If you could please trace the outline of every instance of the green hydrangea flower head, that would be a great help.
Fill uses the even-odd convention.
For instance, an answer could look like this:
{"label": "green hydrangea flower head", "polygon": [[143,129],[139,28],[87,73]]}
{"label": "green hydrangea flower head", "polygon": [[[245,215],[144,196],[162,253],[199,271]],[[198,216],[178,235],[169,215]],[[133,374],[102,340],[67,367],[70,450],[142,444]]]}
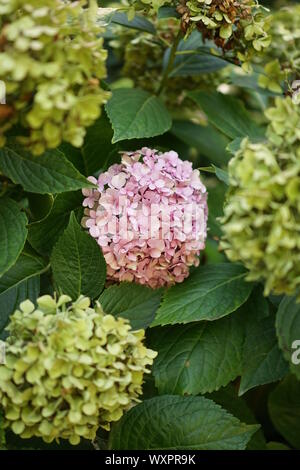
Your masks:
{"label": "green hydrangea flower head", "polygon": [[67,439],[74,445],[79,443],[81,438],[93,440],[99,426],[109,430],[110,422],[119,420],[123,413],[136,402],[142,391],[143,375],[148,372],[156,353],[143,345],[144,330],[132,331],[128,320],[104,313],[98,302],[93,309],[88,298],[81,296],[74,302],[65,294],[56,299],[47,295],[37,299],[37,309],[30,300],[24,301],[11,317],[8,329],[10,335],[6,341],[6,364],[0,366],[0,407],[3,411],[5,427],[9,427],[22,438],[37,436],[49,443],[60,438]]}
{"label": "green hydrangea flower head", "polygon": [[269,109],[265,114],[272,120],[268,128],[269,141],[257,143],[252,143],[247,139],[243,140],[239,149],[229,164],[230,188],[224,210],[224,216],[221,221],[224,235],[221,245],[230,260],[241,262],[247,267],[249,271],[247,279],[252,281],[259,280],[265,280],[265,296],[271,293],[292,295],[300,285],[300,147],[300,137],[299,128],[292,133],[289,122],[300,124],[300,107],[294,104],[291,99],[278,98],[275,107]]}
{"label": "green hydrangea flower head", "polygon": [[290,146],[300,141],[300,107],[289,98],[285,99],[279,97],[275,99],[275,105],[267,109],[265,113],[266,116],[270,122],[267,132],[267,135],[270,141],[274,143],[275,145],[288,148]]}
{"label": "green hydrangea flower head", "polygon": [[281,84],[285,81],[288,89],[294,80],[300,80],[300,5],[295,4],[281,9],[270,14],[270,34],[273,38],[269,48],[265,51],[264,60],[266,64],[264,68],[264,73],[259,76],[259,85],[272,91],[281,92]]}
{"label": "green hydrangea flower head", "polygon": [[85,134],[85,128],[90,125],[99,117],[102,105],[110,95],[100,87],[100,80],[106,76],[105,62],[107,53],[103,48],[103,40],[99,36],[99,26],[96,22],[98,6],[96,0],[80,0],[75,2],[68,0],[29,0],[25,2],[20,0],[0,0],[0,80],[4,82],[6,87],[6,104],[0,107],[0,145],[4,145],[7,132],[13,126],[24,129],[18,139],[30,149],[32,153],[38,155],[48,148],[55,148],[64,140],[77,147],[82,145]]}

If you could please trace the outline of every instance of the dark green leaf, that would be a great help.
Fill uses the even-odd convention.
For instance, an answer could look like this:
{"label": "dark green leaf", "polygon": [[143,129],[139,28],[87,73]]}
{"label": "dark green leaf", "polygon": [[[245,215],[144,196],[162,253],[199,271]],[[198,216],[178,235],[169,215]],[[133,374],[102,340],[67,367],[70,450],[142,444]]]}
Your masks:
{"label": "dark green leaf", "polygon": [[29,225],[28,239],[33,248],[42,255],[49,255],[51,252],[54,245],[68,224],[70,212],[81,206],[82,200],[82,194],[79,192],[69,192],[57,195],[56,197],[51,211],[47,217],[37,222],[35,222]]}
{"label": "dark green leaf", "polygon": [[23,282],[39,274],[44,271],[46,267],[42,259],[35,257],[24,252],[19,257],[17,261],[0,279],[0,295],[1,295],[16,287]]}
{"label": "dark green leaf", "polygon": [[39,294],[40,288],[40,275],[35,275],[37,276],[33,276],[0,294],[0,338],[3,339],[5,335],[3,331],[7,324],[10,316],[18,307],[22,301],[29,299],[33,302],[35,302]]}
{"label": "dark green leaf", "polygon": [[271,441],[267,443],[267,449],[270,450],[292,450],[289,447],[284,444],[280,442]]}
{"label": "dark green leaf", "polygon": [[235,155],[235,154],[239,149],[242,142],[244,138],[245,137],[237,137],[227,145],[227,149],[230,154]]}
{"label": "dark green leaf", "polygon": [[296,302],[297,295],[289,297],[285,297],[281,302],[278,309],[276,321],[276,327],[279,345],[283,352],[285,359],[289,362],[291,371],[300,379],[300,304]]}
{"label": "dark green leaf", "polygon": [[244,450],[252,435],[257,431],[258,426],[244,424],[210,400],[203,397],[182,397],[166,395],[147,400],[131,409],[113,428],[109,438],[109,445],[112,450],[131,450],[135,449],[152,450],[167,450],[171,449],[182,450],[227,450],[231,449]]}
{"label": "dark green leaf", "polygon": [[273,423],[277,430],[295,449],[300,450],[300,383],[292,374],[284,379],[271,393],[269,399],[269,412]]}
{"label": "dark green leaf", "polygon": [[69,160],[68,161],[60,150],[48,150],[42,155],[38,157],[32,155],[21,147],[12,143],[7,147],[0,149],[0,170],[11,179],[14,183],[22,185],[27,192],[46,194],[44,193],[59,193],[94,186],[88,182],[84,176],[79,173]]}
{"label": "dark green leaf", "polygon": [[105,167],[109,155],[115,147],[111,142],[113,135],[112,127],[105,113],[103,112],[98,120],[91,126],[87,130],[87,132],[82,150],[82,155],[87,175],[91,175]]}
{"label": "dark green leaf", "polygon": [[283,378],[288,373],[288,365],[284,359],[282,354],[278,346],[275,329],[275,318],[271,313],[268,317],[260,319],[255,317],[250,321],[247,329],[243,355],[243,367],[239,393],[241,395],[254,387],[277,381]]}
{"label": "dark green leaf", "polygon": [[187,280],[168,289],[164,295],[163,302],[151,326],[181,323],[187,323],[199,320],[215,320],[231,313],[244,303],[250,295],[253,285],[244,280],[247,273],[243,266],[237,264],[221,263],[213,265],[201,266],[194,271]]}
{"label": "dark green leaf", "polygon": [[117,12],[115,13],[114,13],[111,19],[112,22],[129,28],[141,31],[152,34],[155,34],[156,32],[154,25],[148,20],[143,16],[135,15],[134,19],[132,20],[128,20],[128,17],[126,13],[121,12]]}
{"label": "dark green leaf", "polygon": [[[211,73],[227,66],[228,62],[217,56],[212,54],[211,50],[213,45],[211,42],[203,43],[202,36],[197,30],[194,30],[190,36],[186,39],[181,40],[178,46],[170,77],[178,77],[198,75],[202,73]],[[163,61],[164,68],[166,68],[169,61],[170,49],[167,49]]]}
{"label": "dark green leaf", "polygon": [[209,207],[208,216],[208,227],[210,228],[209,233],[210,236],[215,236],[220,238],[222,234],[221,225],[220,227],[219,217],[221,217],[223,213],[223,207],[225,198],[226,190],[226,186],[223,184],[221,184],[215,180],[215,187],[208,188],[208,209]]}
{"label": "dark green leaf", "polygon": [[[86,168],[85,167],[81,148],[77,148],[66,142],[63,142],[58,148],[65,156],[74,166],[78,171],[86,176],[89,176],[90,174],[86,172]],[[87,132],[89,131],[90,127],[87,127]]]}
{"label": "dark green leaf", "polygon": [[106,275],[106,264],[101,250],[97,243],[87,232],[83,231],[76,220],[74,213],[72,213],[70,219],[68,227],[61,236],[54,247],[51,256],[51,263],[54,279],[56,283],[63,293],[71,296],[75,301],[81,294],[93,298],[99,295],[104,286]]}
{"label": "dark green leaf", "polygon": [[28,193],[27,196],[29,204],[30,214],[34,220],[39,221],[47,217],[51,211],[52,207],[53,207],[54,199],[53,195],[49,194],[44,194]]}
{"label": "dark green leaf", "polygon": [[264,132],[253,120],[241,101],[234,97],[216,92],[198,91],[190,92],[189,95],[201,108],[205,113],[210,123],[216,127],[229,137],[233,139],[240,137],[247,136],[255,138],[263,136]]}
{"label": "dark green leaf", "polygon": [[156,385],[160,394],[168,393],[173,394],[195,394],[210,392],[226,385],[241,374],[242,351],[244,338],[243,319],[238,313],[214,322],[206,322],[190,323],[186,325],[178,325],[170,327],[155,328],[150,331],[150,347],[159,353],[154,362],[153,371]]}
{"label": "dark green leaf", "polygon": [[21,211],[19,205],[13,200],[5,197],[0,199],[0,275],[4,273],[15,263],[23,248],[27,237],[27,231],[26,227],[27,221],[26,215]]}
{"label": "dark green leaf", "polygon": [[6,446],[5,447],[6,443],[4,428],[3,423],[3,416],[1,411],[0,414],[0,450],[4,450]]}
{"label": "dark green leaf", "polygon": [[172,126],[171,133],[181,140],[189,146],[194,147],[212,163],[220,165],[226,164],[229,160],[229,156],[226,150],[229,141],[225,136],[213,127],[209,125],[207,126],[202,126],[189,121],[185,121],[175,120]]}
{"label": "dark green leaf", "polygon": [[114,285],[104,290],[99,299],[100,302],[105,312],[118,316],[129,319],[131,324],[134,329],[146,328],[153,321],[156,311],[159,306],[161,297],[161,290],[154,290],[141,285],[123,282],[119,285]]}
{"label": "dark green leaf", "polygon": [[[224,388],[206,395],[210,399],[221,406],[241,421],[247,424],[257,424],[257,420],[244,399],[238,396],[237,392],[236,387],[230,384]],[[266,450],[266,442],[263,433],[260,428],[252,437],[247,446],[247,450]]]}
{"label": "dark green leaf", "polygon": [[173,17],[180,18],[180,16],[177,12],[175,7],[174,7],[163,6],[158,9],[158,18],[161,19]]}
{"label": "dark green leaf", "polygon": [[228,186],[229,184],[229,177],[228,172],[224,170],[213,165],[214,170],[215,168],[215,173],[218,179],[224,183]]}
{"label": "dark green leaf", "polygon": [[162,134],[170,129],[172,122],[169,114],[162,101],[157,97],[141,89],[118,89],[113,92],[112,98],[108,102],[106,106],[106,110],[113,127],[114,133],[113,142],[129,139],[151,137]]}
{"label": "dark green leaf", "polygon": [[[174,62],[170,77],[181,77],[196,76],[202,73],[206,74],[215,72],[227,66],[228,62],[219,57],[214,55],[206,48],[197,47],[195,51],[192,49],[186,40],[180,42]],[[170,53],[170,48],[165,52],[164,63],[167,63]]]}

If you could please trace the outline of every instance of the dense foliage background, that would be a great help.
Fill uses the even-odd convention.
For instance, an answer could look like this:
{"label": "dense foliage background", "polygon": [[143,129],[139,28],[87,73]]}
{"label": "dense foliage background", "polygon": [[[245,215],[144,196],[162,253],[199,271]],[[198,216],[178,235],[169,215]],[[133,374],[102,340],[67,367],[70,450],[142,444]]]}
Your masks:
{"label": "dense foliage background", "polygon": [[[233,30],[211,37],[210,31],[183,25],[177,1],[97,2],[102,10],[92,9],[91,14],[98,22],[88,33],[96,35],[102,52],[76,49],[66,59],[63,44],[57,44],[56,57],[65,83],[59,88],[48,89],[49,76],[39,91],[39,100],[33,104],[36,77],[29,77],[26,62],[33,49],[26,43],[6,48],[5,26],[14,13],[5,11],[6,1],[0,1],[0,80],[8,83],[6,104],[0,104],[0,293],[0,329],[2,341],[9,335],[6,328],[14,311],[27,298],[34,303],[42,295],[66,294],[74,301],[81,295],[100,302],[105,313],[129,319],[133,330],[146,329],[146,346],[157,352],[150,375],[146,375],[140,403],[126,412],[109,430],[100,428],[94,441],[82,439],[75,448],[97,449],[300,449],[300,377],[296,341],[300,339],[300,305],[297,301],[300,222],[299,187],[299,146],[300,112],[293,85],[300,77],[300,11],[295,3],[283,0],[262,2],[271,10],[262,12],[267,18],[263,46],[252,43],[257,39],[254,32],[249,43],[239,34],[226,50],[225,44]],[[93,188],[87,177],[98,176],[120,160],[120,152],[137,150],[143,147],[177,151],[181,159],[192,161],[208,191],[208,230],[205,250],[201,251],[199,267],[192,267],[189,278],[170,287],[155,289],[135,283],[107,281],[105,260],[96,242],[81,225],[84,210],[82,189]],[[0,406],[0,441],[3,449],[57,449],[74,448],[65,439],[47,444],[39,438],[23,439],[5,425],[5,414]],[[224,205],[234,204],[235,228],[229,227],[230,211],[222,218]],[[73,81],[79,67],[90,80],[88,85]],[[269,159],[274,158],[279,189],[269,174]],[[282,194],[280,183],[289,187],[288,196]],[[259,206],[261,191],[268,204]],[[273,216],[278,205],[287,211]],[[35,62],[37,78],[43,74]],[[70,30],[65,34],[77,36],[78,31]],[[228,162],[233,156],[235,160],[228,171]],[[100,67],[91,67],[93,57]],[[281,8],[292,8],[287,16]],[[57,70],[53,64],[52,78],[56,76]],[[259,229],[272,231],[272,237]],[[18,35],[17,14],[14,28]],[[59,100],[65,100],[61,109]]]}

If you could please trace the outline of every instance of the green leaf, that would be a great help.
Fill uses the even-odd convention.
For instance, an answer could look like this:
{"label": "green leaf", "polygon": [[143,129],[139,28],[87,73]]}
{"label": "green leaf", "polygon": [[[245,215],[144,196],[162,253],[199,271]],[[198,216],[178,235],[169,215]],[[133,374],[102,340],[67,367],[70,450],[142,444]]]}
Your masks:
{"label": "green leaf", "polygon": [[229,176],[227,171],[220,168],[214,165],[206,167],[199,167],[199,170],[210,173],[214,173],[218,179],[220,181],[224,183],[228,186],[230,184],[229,181]]}
{"label": "green leaf", "polygon": [[35,221],[39,221],[47,217],[51,211],[52,207],[53,207],[54,199],[53,195],[49,194],[44,194],[28,193],[27,196],[29,205],[30,215]]}
{"label": "green leaf", "polygon": [[20,185],[28,192],[45,194],[46,193],[58,193],[75,190],[88,187],[93,187],[93,185],[87,181],[85,177],[79,173],[69,160],[66,159],[62,152],[56,149],[47,151],[42,155],[38,157],[32,155],[17,144],[12,143],[7,147],[0,149],[0,170],[15,183]]}
{"label": "green leaf", "polygon": [[292,450],[289,447],[284,444],[280,442],[271,441],[267,443],[267,450]]}
{"label": "green leaf", "polygon": [[163,302],[158,311],[152,326],[180,323],[187,323],[200,320],[215,320],[225,316],[233,312],[245,302],[249,296],[254,285],[244,281],[247,271],[240,264],[219,263],[205,266],[201,266],[194,271],[187,280],[168,289],[164,295]]}
{"label": "green leaf", "polygon": [[210,123],[212,124],[220,130],[226,135],[232,139],[239,137],[247,136],[251,138],[259,137],[263,136],[264,132],[252,119],[251,116],[245,108],[242,102],[234,97],[216,92],[198,91],[187,93],[201,108],[205,113]]}
{"label": "green leaf", "polygon": [[210,400],[203,397],[182,397],[167,395],[146,400],[133,408],[123,416],[121,420],[113,426],[109,439],[109,448],[115,450],[133,450],[137,449],[150,450],[168,450],[172,449],[181,450],[244,450],[252,435],[257,431],[258,426],[244,424]]}
{"label": "green leaf", "polygon": [[118,89],[113,92],[112,97],[106,105],[106,110],[113,127],[114,131],[113,143],[123,140],[128,139],[152,137],[158,135],[163,134],[171,128],[172,121],[170,116],[162,101],[157,97],[141,89]]}
{"label": "green leaf", "polygon": [[28,298],[34,301],[38,295],[40,282],[39,280],[41,272],[45,271],[46,267],[42,259],[33,256],[27,253],[22,252],[17,261],[5,274],[0,277],[0,333],[2,332],[8,321],[9,317],[22,301]]}
{"label": "green leaf", "polygon": [[192,53],[190,54],[177,55],[175,59],[172,72],[170,74],[170,78],[177,77],[186,77],[196,75],[196,76],[202,73],[212,73],[217,71],[227,66],[229,64],[221,58],[214,56],[210,54],[202,53]]}
{"label": "green leaf", "polygon": [[90,176],[106,166],[109,155],[115,147],[112,143],[113,131],[106,114],[103,112],[98,120],[91,126],[87,130],[87,132],[82,150],[82,155],[84,162],[86,174]]}
{"label": "green leaf", "polygon": [[27,233],[26,225],[27,223],[27,217],[21,210],[18,204],[13,200],[5,197],[0,199],[0,275],[7,271],[16,261],[22,250],[26,241]]}
{"label": "green leaf", "polygon": [[10,316],[18,307],[22,301],[28,299],[35,302],[39,294],[40,288],[40,275],[35,276],[31,277],[11,288],[0,294],[0,338],[2,339],[6,336],[3,331],[7,324]]}
{"label": "green leaf", "polygon": [[223,209],[225,198],[226,191],[226,187],[224,184],[220,184],[216,179],[215,182],[215,187],[209,188],[208,195],[208,227],[210,228],[209,232],[209,236],[214,236],[220,238],[222,234],[222,231],[219,219],[223,214]]}
{"label": "green leaf", "polygon": [[241,374],[242,351],[244,338],[243,317],[237,314],[212,322],[206,322],[190,323],[186,325],[178,325],[170,327],[156,328],[150,330],[150,347],[159,352],[152,370],[155,377],[155,383],[160,394],[191,394],[196,395],[214,391],[225,385]]}
{"label": "green leaf", "polygon": [[276,324],[276,328],[279,344],[279,346],[283,352],[283,355],[290,365],[290,369],[300,380],[300,304],[296,302],[297,295],[289,297],[285,297],[280,303],[277,313]]}
{"label": "green leaf", "polygon": [[295,449],[300,450],[300,383],[292,374],[283,380],[270,394],[268,406],[271,419],[276,429]]}
{"label": "green leaf", "polygon": [[17,261],[0,279],[0,295],[4,294],[21,283],[43,272],[46,267],[42,259],[33,256],[27,253],[23,252],[19,257]]}
{"label": "green leaf", "polygon": [[[247,424],[257,424],[257,421],[252,411],[248,406],[246,401],[242,398],[238,396],[237,391],[235,385],[229,384],[224,388],[206,395],[206,397],[212,400],[221,406],[241,421]],[[266,443],[263,432],[260,428],[252,437],[247,446],[247,450],[266,450]]]}
{"label": "green leaf", "polygon": [[161,290],[159,289],[154,290],[144,286],[131,283],[123,282],[119,285],[114,285],[104,290],[99,299],[100,302],[105,312],[117,316],[129,319],[131,324],[134,329],[146,328],[153,321],[156,311],[159,306],[161,298]]}
{"label": "green leaf", "polygon": [[53,249],[51,256],[51,263],[54,279],[56,283],[63,293],[71,296],[75,301],[81,294],[93,298],[97,297],[103,289],[106,277],[106,264],[101,249],[95,240],[86,232],[82,230],[76,219],[72,212],[68,226],[57,242]]}
{"label": "green leaf", "polygon": [[53,247],[68,224],[71,212],[81,207],[82,201],[82,195],[80,191],[76,192],[70,192],[59,194],[55,198],[52,209],[48,215],[43,219],[37,222],[30,224],[28,228],[28,241],[35,250],[42,255],[50,255]]}
{"label": "green leaf", "polygon": [[211,162],[218,165],[222,165],[227,163],[229,159],[229,156],[226,150],[229,141],[226,137],[212,126],[208,125],[206,126],[202,126],[189,121],[174,120],[172,125],[171,132],[174,135],[190,147],[194,147]]}
{"label": "green leaf", "polygon": [[218,179],[224,183],[228,186],[229,184],[229,177],[228,172],[222,169],[217,167],[218,166],[213,165],[214,170],[215,168],[215,173]]}
{"label": "green leaf", "polygon": [[226,257],[224,253],[224,252],[219,251],[218,246],[218,241],[214,239],[210,238],[207,238],[204,253],[203,251],[203,256],[205,260],[206,264],[213,264],[226,262]]}
{"label": "green leaf", "polygon": [[4,429],[3,422],[3,416],[1,411],[0,414],[0,450],[4,450],[6,447],[6,442]]}
{"label": "green leaf", "polygon": [[115,13],[114,13],[111,19],[112,23],[118,24],[129,28],[152,34],[155,34],[156,32],[154,25],[148,20],[143,16],[135,15],[135,16],[132,20],[128,20],[128,17],[126,13],[121,12],[117,12]]}
{"label": "green leaf", "polygon": [[159,8],[158,11],[157,16],[158,14],[158,19],[170,18],[173,17],[180,18],[180,16],[176,10],[176,8],[174,7],[167,6],[163,6]]}
{"label": "green leaf", "polygon": [[243,367],[241,380],[240,384],[239,395],[243,394],[251,388],[280,380],[288,373],[288,365],[284,359],[282,353],[279,349],[275,329],[275,317],[271,314],[265,318],[252,318],[252,323],[250,320],[247,330],[243,355]]}
{"label": "green leaf", "polygon": [[[211,73],[228,66],[228,62],[216,55],[213,55],[211,51],[214,45],[211,41],[204,43],[200,31],[194,30],[187,39],[185,38],[179,42],[176,53],[170,77],[184,77],[196,75],[203,73]],[[170,53],[170,48],[166,50],[163,61],[163,67],[166,68],[169,61]]]}
{"label": "green leaf", "polygon": [[[58,148],[64,155],[73,165],[78,171],[86,176],[90,176],[89,175],[86,171],[85,167],[82,153],[82,149],[72,146],[70,143],[66,142],[62,142],[60,146]],[[89,126],[86,130],[88,131],[90,128]]]}
{"label": "green leaf", "polygon": [[230,154],[235,155],[235,154],[239,149],[244,138],[245,137],[237,137],[227,145],[227,149]]}
{"label": "green leaf", "polygon": [[[247,349],[244,357],[244,342],[252,344],[251,328],[253,324],[262,326],[257,319],[263,319],[268,315],[269,307],[260,287],[255,287],[249,298],[234,314],[213,322],[201,322],[184,325],[151,329],[148,335],[151,347],[158,352],[158,357],[154,360],[153,373],[159,393],[194,394],[210,392],[226,385],[242,373],[244,360],[251,365],[252,351]],[[260,357],[261,362],[265,359]]]}
{"label": "green leaf", "polygon": [[[170,77],[186,77],[196,75],[203,73],[212,73],[217,71],[227,66],[229,64],[221,58],[205,52],[199,53],[192,52],[189,54],[179,54],[180,48],[174,61],[172,73],[170,73]],[[168,58],[170,54],[166,54],[166,58]],[[170,50],[166,51],[169,52]]]}

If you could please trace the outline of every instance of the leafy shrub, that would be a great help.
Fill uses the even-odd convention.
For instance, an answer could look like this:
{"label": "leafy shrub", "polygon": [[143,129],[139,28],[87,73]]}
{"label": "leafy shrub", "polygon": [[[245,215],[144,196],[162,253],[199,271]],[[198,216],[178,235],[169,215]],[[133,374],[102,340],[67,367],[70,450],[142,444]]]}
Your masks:
{"label": "leafy shrub", "polygon": [[112,449],[299,449],[299,378],[300,311],[299,302],[300,162],[299,145],[300,135],[299,6],[291,1],[213,0],[158,0],[86,1],[38,0],[18,1],[0,0],[0,409],[0,447],[4,449],[39,448]]}

